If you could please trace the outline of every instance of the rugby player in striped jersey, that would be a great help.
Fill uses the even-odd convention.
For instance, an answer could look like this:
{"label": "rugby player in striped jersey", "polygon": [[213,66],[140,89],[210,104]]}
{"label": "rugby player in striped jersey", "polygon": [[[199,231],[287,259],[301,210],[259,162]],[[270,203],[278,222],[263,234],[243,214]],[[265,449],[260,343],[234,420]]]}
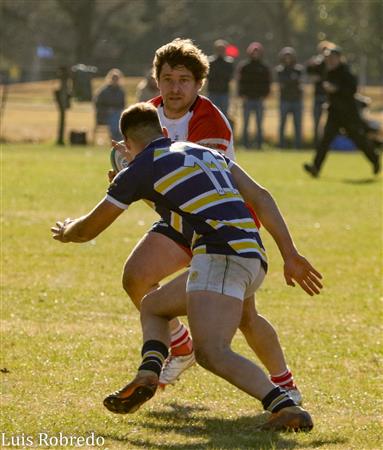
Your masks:
{"label": "rugby player in striped jersey", "polygon": [[283,218],[271,195],[254,181],[236,164],[216,151],[188,142],[173,142],[163,136],[156,108],[146,103],[139,103],[123,111],[120,123],[126,148],[131,156],[131,163],[114,178],[104,199],[88,214],[77,219],[58,222],[52,228],[53,238],[62,242],[83,242],[91,240],[108,227],[131,203],[143,199],[153,203],[157,212],[166,219],[169,210],[179,214],[194,229],[191,264],[186,286],[187,306],[183,295],[162,303],[156,297],[158,290],[148,294],[141,303],[141,319],[143,334],[142,360],[135,379],[118,391],[105,398],[104,404],[110,411],[121,414],[134,412],[155,394],[163,364],[167,357],[170,341],[168,319],[187,313],[195,348],[197,363],[262,402],[264,409],[272,413],[262,430],[309,430],[314,426],[309,413],[297,405],[285,390],[271,382],[261,368],[232,350],[231,341],[241,322],[244,302],[252,297],[263,281],[267,268],[267,256],[258,230],[244,200],[254,206],[263,224],[275,239],[285,263],[285,276],[288,284],[294,284],[294,279],[310,295],[319,294],[322,287],[320,273],[297,251]]}

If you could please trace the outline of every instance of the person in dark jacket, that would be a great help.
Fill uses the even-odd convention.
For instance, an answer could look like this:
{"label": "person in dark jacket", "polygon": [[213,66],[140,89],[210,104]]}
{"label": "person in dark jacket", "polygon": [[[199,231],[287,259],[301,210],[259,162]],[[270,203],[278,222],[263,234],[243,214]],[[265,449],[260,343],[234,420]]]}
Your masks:
{"label": "person in dark jacket", "polygon": [[378,174],[381,170],[379,154],[375,148],[373,142],[367,138],[366,130],[363,122],[360,116],[355,98],[355,94],[357,90],[357,79],[350,71],[348,65],[343,61],[340,47],[336,47],[325,51],[325,60],[327,71],[327,75],[325,80],[323,86],[328,96],[329,109],[323,136],[317,147],[315,156],[312,164],[304,164],[304,168],[312,177],[318,177],[320,171],[329,149],[330,144],[342,128],[356,145],[365,155],[372,165],[374,174]]}
{"label": "person in dark jacket", "polygon": [[327,71],[323,53],[328,49],[336,47],[334,43],[327,41],[321,41],[317,46],[318,54],[309,59],[309,60],[306,64],[306,71],[311,81],[314,82],[314,91],[313,114],[313,127],[314,145],[317,146],[319,141],[319,130],[320,122],[324,108],[324,105],[327,99],[327,95],[322,83],[325,80]]}
{"label": "person in dark jacket", "polygon": [[119,130],[119,120],[121,113],[125,107],[125,93],[121,85],[123,73],[118,69],[111,69],[106,76],[104,85],[97,92],[94,100],[96,111],[96,121],[97,125],[108,125],[111,139],[119,141],[123,138]]}
{"label": "person in dark jacket", "polygon": [[238,86],[239,94],[243,101],[243,145],[247,148],[251,147],[248,131],[249,120],[251,113],[255,112],[257,126],[256,147],[261,149],[263,141],[263,129],[262,129],[264,109],[264,99],[270,94],[271,80],[271,72],[268,66],[261,61],[264,53],[263,46],[258,42],[252,42],[247,49],[248,59],[239,64],[238,71]]}
{"label": "person in dark jacket", "polygon": [[303,66],[296,63],[296,51],[291,47],[284,47],[279,54],[280,59],[280,63],[276,68],[277,79],[280,87],[280,115],[279,138],[279,146],[285,149],[285,127],[287,118],[290,113],[293,117],[295,134],[295,139],[294,144],[297,149],[301,148],[302,123],[303,99],[302,79],[303,73]]}
{"label": "person in dark jacket", "polygon": [[233,77],[234,67],[234,62],[233,58],[226,56],[226,50],[228,43],[222,39],[215,41],[214,46],[215,55],[209,57],[210,68],[209,73],[207,78],[208,82],[208,96],[213,103],[227,116],[229,104],[229,83]]}

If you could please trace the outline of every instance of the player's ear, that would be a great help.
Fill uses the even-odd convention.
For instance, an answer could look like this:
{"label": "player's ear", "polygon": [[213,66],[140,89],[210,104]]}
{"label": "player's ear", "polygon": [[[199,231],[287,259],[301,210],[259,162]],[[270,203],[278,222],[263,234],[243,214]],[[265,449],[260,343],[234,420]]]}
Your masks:
{"label": "player's ear", "polygon": [[129,151],[130,149],[130,139],[124,136],[124,142],[125,146]]}
{"label": "player's ear", "polygon": [[164,137],[168,138],[169,136],[168,131],[166,127],[162,127],[162,130]]}

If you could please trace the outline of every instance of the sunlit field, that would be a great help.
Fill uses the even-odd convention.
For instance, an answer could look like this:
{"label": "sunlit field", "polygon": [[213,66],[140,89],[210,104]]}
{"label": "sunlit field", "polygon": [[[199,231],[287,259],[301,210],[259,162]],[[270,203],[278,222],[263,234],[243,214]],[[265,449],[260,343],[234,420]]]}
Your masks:
{"label": "sunlit field", "polygon": [[[57,107],[53,99],[53,92],[59,85],[57,80],[9,85],[3,112],[1,131],[1,140],[8,142],[16,142],[43,143],[56,141],[59,115]],[[93,142],[100,146],[108,144],[108,137],[105,127],[98,127],[95,134],[95,116],[94,107],[91,102],[79,102],[73,98],[70,109],[66,112],[66,126],[65,139],[68,143],[71,130],[85,132],[89,143]],[[265,101],[264,135],[267,142],[273,146],[278,140],[279,113],[278,98],[278,86],[274,82],[270,96]],[[313,86],[309,82],[304,87],[303,139],[306,147],[310,147],[312,143],[312,104]],[[378,86],[367,86],[360,89],[361,93],[370,97],[372,101],[369,113],[369,118],[382,122],[383,101],[382,88]],[[242,102],[236,94],[236,87],[233,81],[231,88],[231,95],[229,111],[237,141],[242,137]],[[126,77],[123,84],[126,94],[126,101],[128,105],[136,102],[136,90],[140,77]],[[292,118],[289,118],[286,125],[286,135],[289,139],[293,132]],[[103,80],[98,78],[93,80],[93,92],[96,92]],[[255,122],[250,121],[250,130],[254,131]]]}
{"label": "sunlit field", "polygon": [[[304,405],[314,417],[315,429],[307,434],[255,432],[255,427],[265,420],[260,403],[197,366],[188,371],[176,385],[158,394],[135,414],[124,416],[113,415],[101,405],[104,397],[127,382],[134,374],[140,361],[141,337],[139,315],[122,289],[120,280],[123,263],[132,248],[157,217],[142,201],[134,205],[101,236],[86,244],[60,244],[50,237],[50,228],[58,218],[76,217],[88,211],[102,198],[106,190],[109,161],[107,146],[57,147],[47,144],[3,144],[2,149],[2,249],[1,369],[2,389],[0,430],[7,435],[35,436],[44,432],[52,436],[97,436],[104,443],[99,448],[120,449],[333,449],[381,449],[382,423],[382,365],[382,180],[371,176],[370,166],[360,153],[331,153],[319,180],[312,180],[302,170],[302,163],[311,159],[311,152],[281,151],[271,148],[262,152],[238,151],[238,161],[253,176],[272,191],[286,217],[298,247],[323,274],[325,287],[320,297],[311,298],[298,288],[286,287],[282,273],[282,262],[275,245],[264,230],[263,235],[270,261],[270,271],[258,295],[258,308],[277,328],[291,368],[304,397]],[[256,361],[241,335],[237,333],[232,346],[239,352]]]}

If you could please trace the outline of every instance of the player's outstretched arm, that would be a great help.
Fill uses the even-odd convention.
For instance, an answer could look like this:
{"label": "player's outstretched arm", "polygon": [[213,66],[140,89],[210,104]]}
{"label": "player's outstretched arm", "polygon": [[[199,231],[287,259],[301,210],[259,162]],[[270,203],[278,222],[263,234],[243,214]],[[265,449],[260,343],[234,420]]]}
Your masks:
{"label": "player's outstretched arm", "polygon": [[304,256],[300,255],[294,243],[286,223],[275,201],[270,193],[263,187],[257,183],[241,168],[234,162],[230,170],[241,194],[245,201],[253,207],[262,224],[271,235],[276,243],[284,261],[284,274],[287,285],[295,286],[294,280],[310,295],[319,294],[322,285],[320,281],[322,276],[309,262]]}
{"label": "player's outstretched arm", "polygon": [[75,242],[79,243],[86,242],[93,239],[113,223],[113,222],[124,210],[119,208],[104,198],[91,212],[77,219],[67,219],[63,222],[60,221],[56,222],[56,226],[51,227],[52,235],[53,239],[60,241],[64,243],[71,242]]}

